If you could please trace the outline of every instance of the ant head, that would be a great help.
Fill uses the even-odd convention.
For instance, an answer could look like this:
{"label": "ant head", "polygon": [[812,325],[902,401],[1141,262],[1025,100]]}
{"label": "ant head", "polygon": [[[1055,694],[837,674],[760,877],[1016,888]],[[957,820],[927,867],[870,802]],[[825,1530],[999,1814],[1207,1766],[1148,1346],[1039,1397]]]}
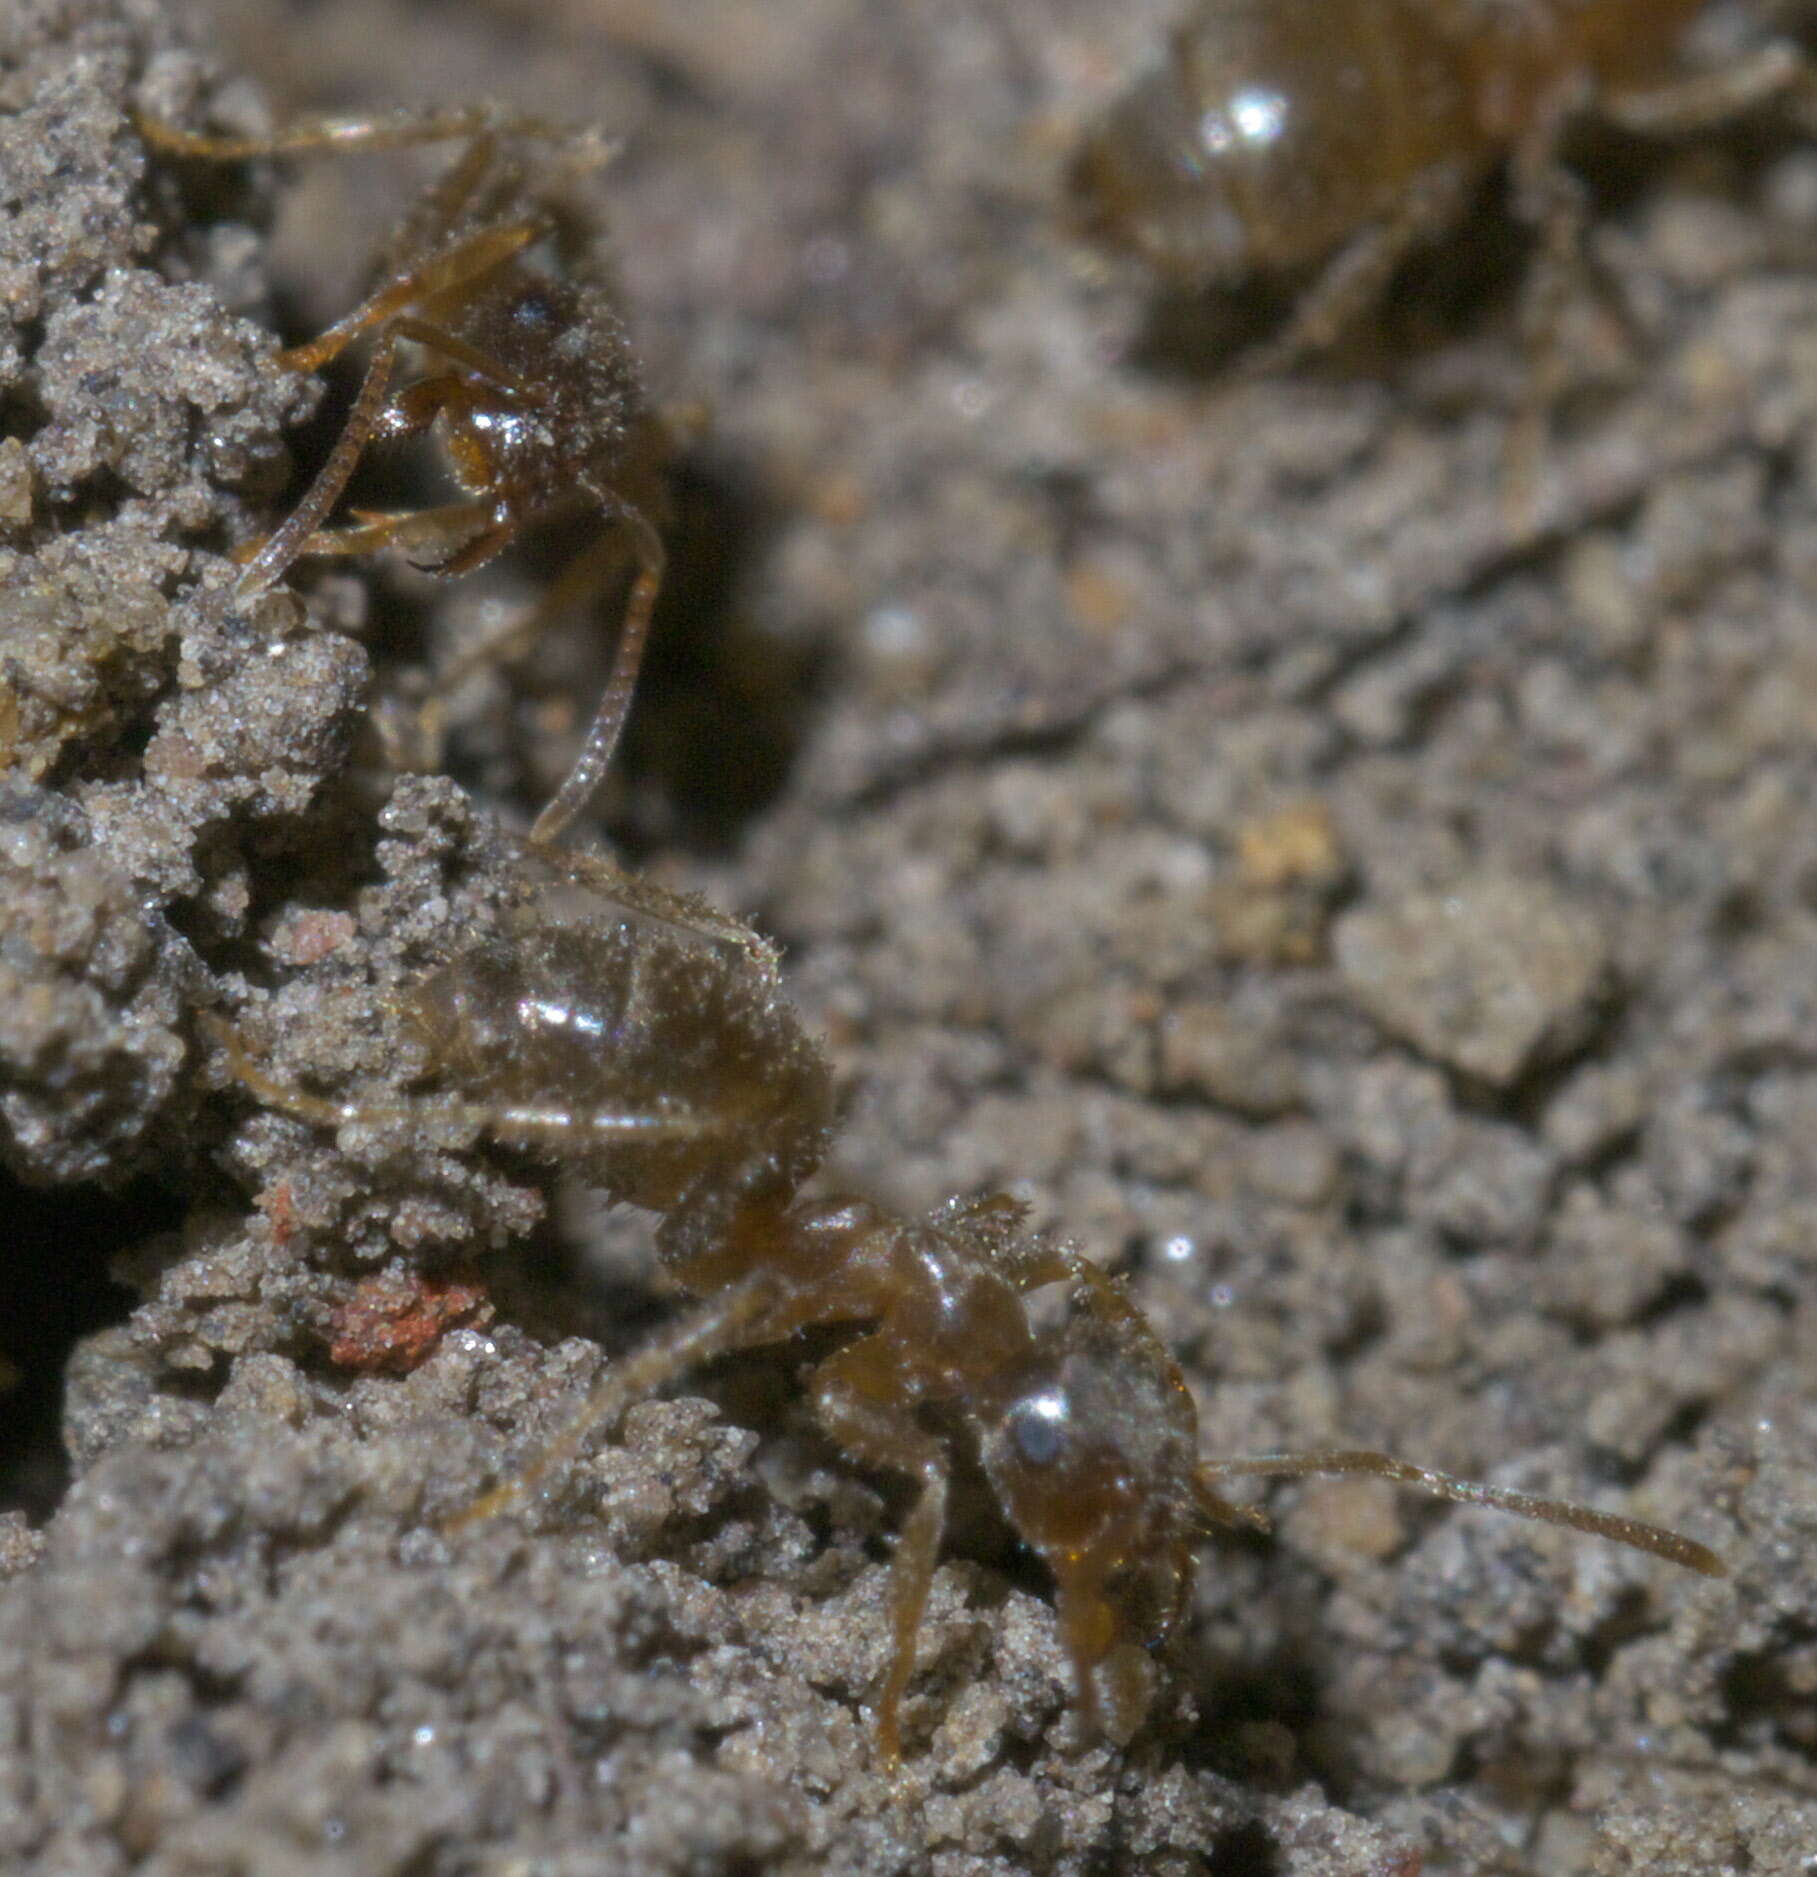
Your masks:
{"label": "ant head", "polygon": [[1038,1358],[1008,1378],[980,1417],[982,1462],[1000,1502],[1024,1541],[1043,1558],[1055,1577],[1063,1644],[1071,1657],[1083,1708],[1113,1740],[1126,1740],[1146,1715],[1156,1676],[1151,1656],[1166,1642],[1180,1614],[1191,1575],[1194,1537],[1203,1526],[1194,1488],[1198,1433],[1195,1407],[1175,1364],[1120,1289],[1088,1267],[1081,1267],[1072,1314]]}

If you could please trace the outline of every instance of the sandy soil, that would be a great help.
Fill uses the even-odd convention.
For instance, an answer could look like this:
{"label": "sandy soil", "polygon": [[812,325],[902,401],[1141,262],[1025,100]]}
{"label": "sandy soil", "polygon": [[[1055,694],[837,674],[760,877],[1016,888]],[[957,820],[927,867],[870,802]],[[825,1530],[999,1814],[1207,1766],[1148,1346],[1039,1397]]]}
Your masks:
{"label": "sandy soil", "polygon": [[[0,1863],[69,1876],[775,1871],[1358,1877],[1429,1871],[1787,1877],[1817,1868],[1817,639],[1817,157],[1771,128],[1673,150],[1593,144],[1597,255],[1636,309],[1636,349],[1583,297],[1532,529],[1501,501],[1521,243],[1492,202],[1338,360],[1273,382],[1222,370],[1207,318],[1078,253],[1054,216],[1065,150],[1161,30],[1168,3],[642,0],[230,0],[178,20],[153,0],[0,1],[0,1135],[13,1234],[11,1513],[0,1519]],[[409,1082],[402,994],[460,946],[523,915],[519,829],[566,768],[609,630],[577,623],[460,695],[442,776],[394,776],[373,724],[547,575],[553,547],[445,588],[392,563],[309,571],[247,609],[226,550],[271,525],[349,392],[276,370],[272,350],[341,313],[422,167],[409,158],[210,169],[148,158],[129,110],[250,128],[293,111],[485,96],[622,131],[626,153],[592,185],[655,397],[712,413],[680,464],[660,646],[603,823],[622,853],[752,918],[786,947],[789,992],[838,1063],[850,1110],[827,1178],[908,1210],[1002,1184],[1129,1280],[1188,1371],[1212,1454],[1354,1443],[1681,1526],[1732,1560],[1720,1584],[1570,1534],[1340,1481],[1270,1492],[1279,1535],[1210,1544],[1170,1692],[1126,1753],[1079,1737],[1044,1583],[982,1502],[962,1507],[923,1636],[900,1787],[873,1769],[867,1704],[886,1655],[886,1561],[901,1485],[850,1466],[803,1415],[787,1356],[739,1361],[634,1414],[543,1505],[446,1538],[435,1520],[561,1424],[565,1403],[666,1313],[644,1218],[457,1129],[310,1126],[263,1110],[230,1077],[198,1014],[236,1015],[281,1078],[383,1101]],[[70,1484],[25,1409],[62,1377]],[[433,486],[420,462],[378,498]]]}

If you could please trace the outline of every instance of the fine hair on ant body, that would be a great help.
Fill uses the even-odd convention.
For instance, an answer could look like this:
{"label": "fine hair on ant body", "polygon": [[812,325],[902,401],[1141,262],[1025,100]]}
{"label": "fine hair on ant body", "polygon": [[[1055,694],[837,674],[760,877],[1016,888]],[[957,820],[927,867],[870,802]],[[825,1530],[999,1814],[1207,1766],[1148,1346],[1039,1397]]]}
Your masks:
{"label": "fine hair on ant body", "polygon": [[[485,565],[529,527],[592,511],[613,527],[578,555],[535,608],[460,656],[436,681],[420,720],[424,741],[437,741],[444,700],[474,671],[532,638],[546,620],[588,601],[618,571],[627,545],[635,570],[607,682],[572,770],[533,824],[531,840],[546,847],[567,831],[605,775],[629,708],[666,562],[655,520],[665,509],[660,470],[674,443],[664,420],[649,408],[615,299],[586,256],[565,253],[550,200],[554,177],[598,167],[614,153],[609,142],[530,119],[479,108],[301,120],[263,137],[198,136],[151,117],[138,120],[147,144],[171,157],[229,161],[330,150],[348,154],[459,140],[463,150],[417,202],[379,258],[369,297],[313,340],[278,352],[280,368],[313,373],[363,337],[373,340],[362,383],[336,442],[295,510],[247,559],[236,589],[244,597],[267,591],[301,556],[358,556],[401,547],[420,569],[451,578]],[[436,428],[463,497],[441,505],[390,512],[357,511],[347,526],[325,525],[369,445],[418,435]],[[422,356],[422,372],[394,390],[394,363],[405,344]],[[566,152],[562,163],[529,155],[539,144]]]}
{"label": "fine hair on ant body", "polygon": [[1107,249],[1137,256],[1168,284],[1191,291],[1236,287],[1255,277],[1310,279],[1281,330],[1244,357],[1247,369],[1273,371],[1332,344],[1381,297],[1402,261],[1455,226],[1487,171],[1505,161],[1515,213],[1538,232],[1539,248],[1523,299],[1522,326],[1532,362],[1525,435],[1515,439],[1516,469],[1529,474],[1544,414],[1559,389],[1558,319],[1581,256],[1588,209],[1585,186],[1560,158],[1567,132],[1588,118],[1637,135],[1664,137],[1713,128],[1774,100],[1812,109],[1813,73],[1798,47],[1777,38],[1732,63],[1706,71],[1678,71],[1673,57],[1706,0],[1198,0],[1170,36],[1164,56],[1086,132],[1067,177],[1071,219],[1080,233]]}
{"label": "fine hair on ant body", "polygon": [[[1706,1575],[1724,1575],[1722,1560],[1700,1543],[1627,1517],[1447,1476],[1375,1451],[1346,1450],[1202,1459],[1196,1407],[1178,1366],[1126,1290],[1065,1243],[1026,1229],[1024,1207],[1004,1195],[951,1202],[917,1219],[893,1216],[868,1200],[805,1193],[832,1140],[836,1107],[831,1066],[781,993],[768,948],[727,919],[734,947],[619,921],[554,922],[533,912],[519,934],[470,941],[405,992],[395,1007],[438,1091],[374,1101],[309,1094],[274,1080],[236,1029],[210,1019],[233,1073],[261,1102],[310,1124],[455,1123],[559,1162],[610,1197],[657,1212],[656,1249],[695,1306],[604,1377],[563,1433],[515,1474],[445,1523],[451,1534],[520,1500],[633,1403],[711,1358],[818,1329],[847,1333],[805,1384],[822,1427],[856,1464],[906,1475],[917,1489],[897,1543],[890,1581],[891,1656],[875,1704],[878,1757],[887,1771],[901,1763],[903,1702],[945,1525],[951,1457],[925,1409],[966,1425],[1005,1517],[1054,1578],[1059,1629],[1087,1724],[1126,1742],[1152,1705],[1157,1656],[1180,1624],[1200,1536],[1218,1526],[1268,1527],[1263,1513],[1223,1498],[1218,1486],[1233,1477],[1367,1474],[1611,1539]],[[1070,1307],[1056,1328],[1030,1312],[1032,1292],[1064,1284]]]}

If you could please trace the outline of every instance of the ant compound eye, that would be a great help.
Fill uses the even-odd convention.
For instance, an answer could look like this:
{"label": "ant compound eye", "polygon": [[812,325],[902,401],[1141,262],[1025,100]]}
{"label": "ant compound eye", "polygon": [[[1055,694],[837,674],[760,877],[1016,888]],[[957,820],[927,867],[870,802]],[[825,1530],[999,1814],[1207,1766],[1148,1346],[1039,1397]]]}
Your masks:
{"label": "ant compound eye", "polygon": [[1053,1465],[1065,1450],[1071,1429],[1071,1407],[1065,1392],[1056,1386],[1025,1397],[1015,1405],[1009,1418],[1009,1433],[1019,1455],[1032,1466],[1045,1467]]}

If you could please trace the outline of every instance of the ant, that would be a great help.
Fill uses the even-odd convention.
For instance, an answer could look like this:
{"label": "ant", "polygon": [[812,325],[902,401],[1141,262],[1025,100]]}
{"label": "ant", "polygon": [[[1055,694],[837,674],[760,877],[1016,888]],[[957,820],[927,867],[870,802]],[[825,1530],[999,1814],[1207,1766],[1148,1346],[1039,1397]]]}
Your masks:
{"label": "ant", "polygon": [[[1269,1527],[1261,1511],[1223,1498],[1218,1484],[1234,1477],[1362,1473],[1587,1532],[1715,1577],[1727,1567],[1704,1545],[1633,1519],[1445,1475],[1371,1450],[1285,1453],[1222,1460],[1201,1458],[1196,1407],[1178,1366],[1125,1289],[1067,1244],[1026,1229],[1024,1207],[1001,1193],[902,1219],[863,1199],[804,1193],[834,1137],[836,1105],[831,1065],[780,992],[773,956],[752,933],[737,948],[597,917],[565,922],[532,911],[520,933],[469,940],[392,1006],[439,1091],[373,1101],[306,1094],[271,1077],[236,1029],[208,1018],[236,1078],[263,1103],[312,1125],[454,1123],[561,1162],[611,1197],[658,1213],[657,1251],[696,1306],[607,1374],[561,1435],[519,1471],[444,1523],[454,1533],[520,1500],[633,1403],[709,1359],[821,1329],[847,1333],[806,1379],[823,1429],[856,1464],[907,1475],[918,1487],[895,1549],[890,1585],[892,1652],[875,1704],[878,1759],[893,1775],[902,1755],[901,1709],[945,1525],[950,1466],[947,1442],[923,1417],[929,1409],[969,1427],[999,1506],[1054,1579],[1059,1629],[1087,1726],[1126,1742],[1149,1711],[1159,1653],[1180,1624],[1200,1534],[1225,1526]],[[1069,1310],[1057,1328],[1030,1314],[1032,1292],[1064,1284]]]}
{"label": "ant", "polygon": [[1774,40],[1725,68],[1675,74],[1670,59],[1706,0],[1200,0],[1171,35],[1164,60],[1135,83],[1088,132],[1072,164],[1067,186],[1078,230],[1108,248],[1136,255],[1169,283],[1192,291],[1236,286],[1257,275],[1311,277],[1281,331],[1245,361],[1255,371],[1277,370],[1331,345],[1380,298],[1401,262],[1459,222],[1485,172],[1505,160],[1516,214],[1540,233],[1540,252],[1523,301],[1523,330],[1535,365],[1532,413],[1544,411],[1557,387],[1556,324],[1580,254],[1587,211],[1584,186],[1559,158],[1566,132],[1588,118],[1648,137],[1711,129],[1772,100],[1810,103],[1810,64],[1790,42]]}
{"label": "ant", "polygon": [[[604,776],[628,711],[666,561],[653,516],[664,509],[659,470],[675,445],[670,425],[648,407],[623,320],[599,274],[561,248],[549,187],[555,172],[525,155],[534,144],[567,145],[573,173],[595,168],[613,155],[612,144],[539,121],[473,108],[348,119],[309,118],[262,137],[200,136],[144,115],[138,126],[150,146],[173,157],[227,162],[320,150],[366,152],[463,139],[462,153],[414,206],[379,259],[370,296],[316,338],[277,353],[280,368],[314,373],[368,334],[374,340],[360,389],[334,446],[294,511],[247,559],[235,589],[242,598],[266,592],[302,555],[362,555],[400,546],[422,570],[450,578],[485,565],[530,526],[593,510],[617,527],[581,553],[531,614],[462,655],[437,681],[420,719],[424,741],[437,741],[443,702],[474,670],[534,636],[544,621],[601,591],[628,546],[636,567],[608,680],[572,771],[532,825],[531,841],[547,848],[570,827]],[[370,444],[415,436],[437,427],[463,499],[432,507],[381,513],[357,510],[350,526],[324,526]],[[408,343],[424,358],[423,372],[394,391],[391,381],[398,350]]]}

